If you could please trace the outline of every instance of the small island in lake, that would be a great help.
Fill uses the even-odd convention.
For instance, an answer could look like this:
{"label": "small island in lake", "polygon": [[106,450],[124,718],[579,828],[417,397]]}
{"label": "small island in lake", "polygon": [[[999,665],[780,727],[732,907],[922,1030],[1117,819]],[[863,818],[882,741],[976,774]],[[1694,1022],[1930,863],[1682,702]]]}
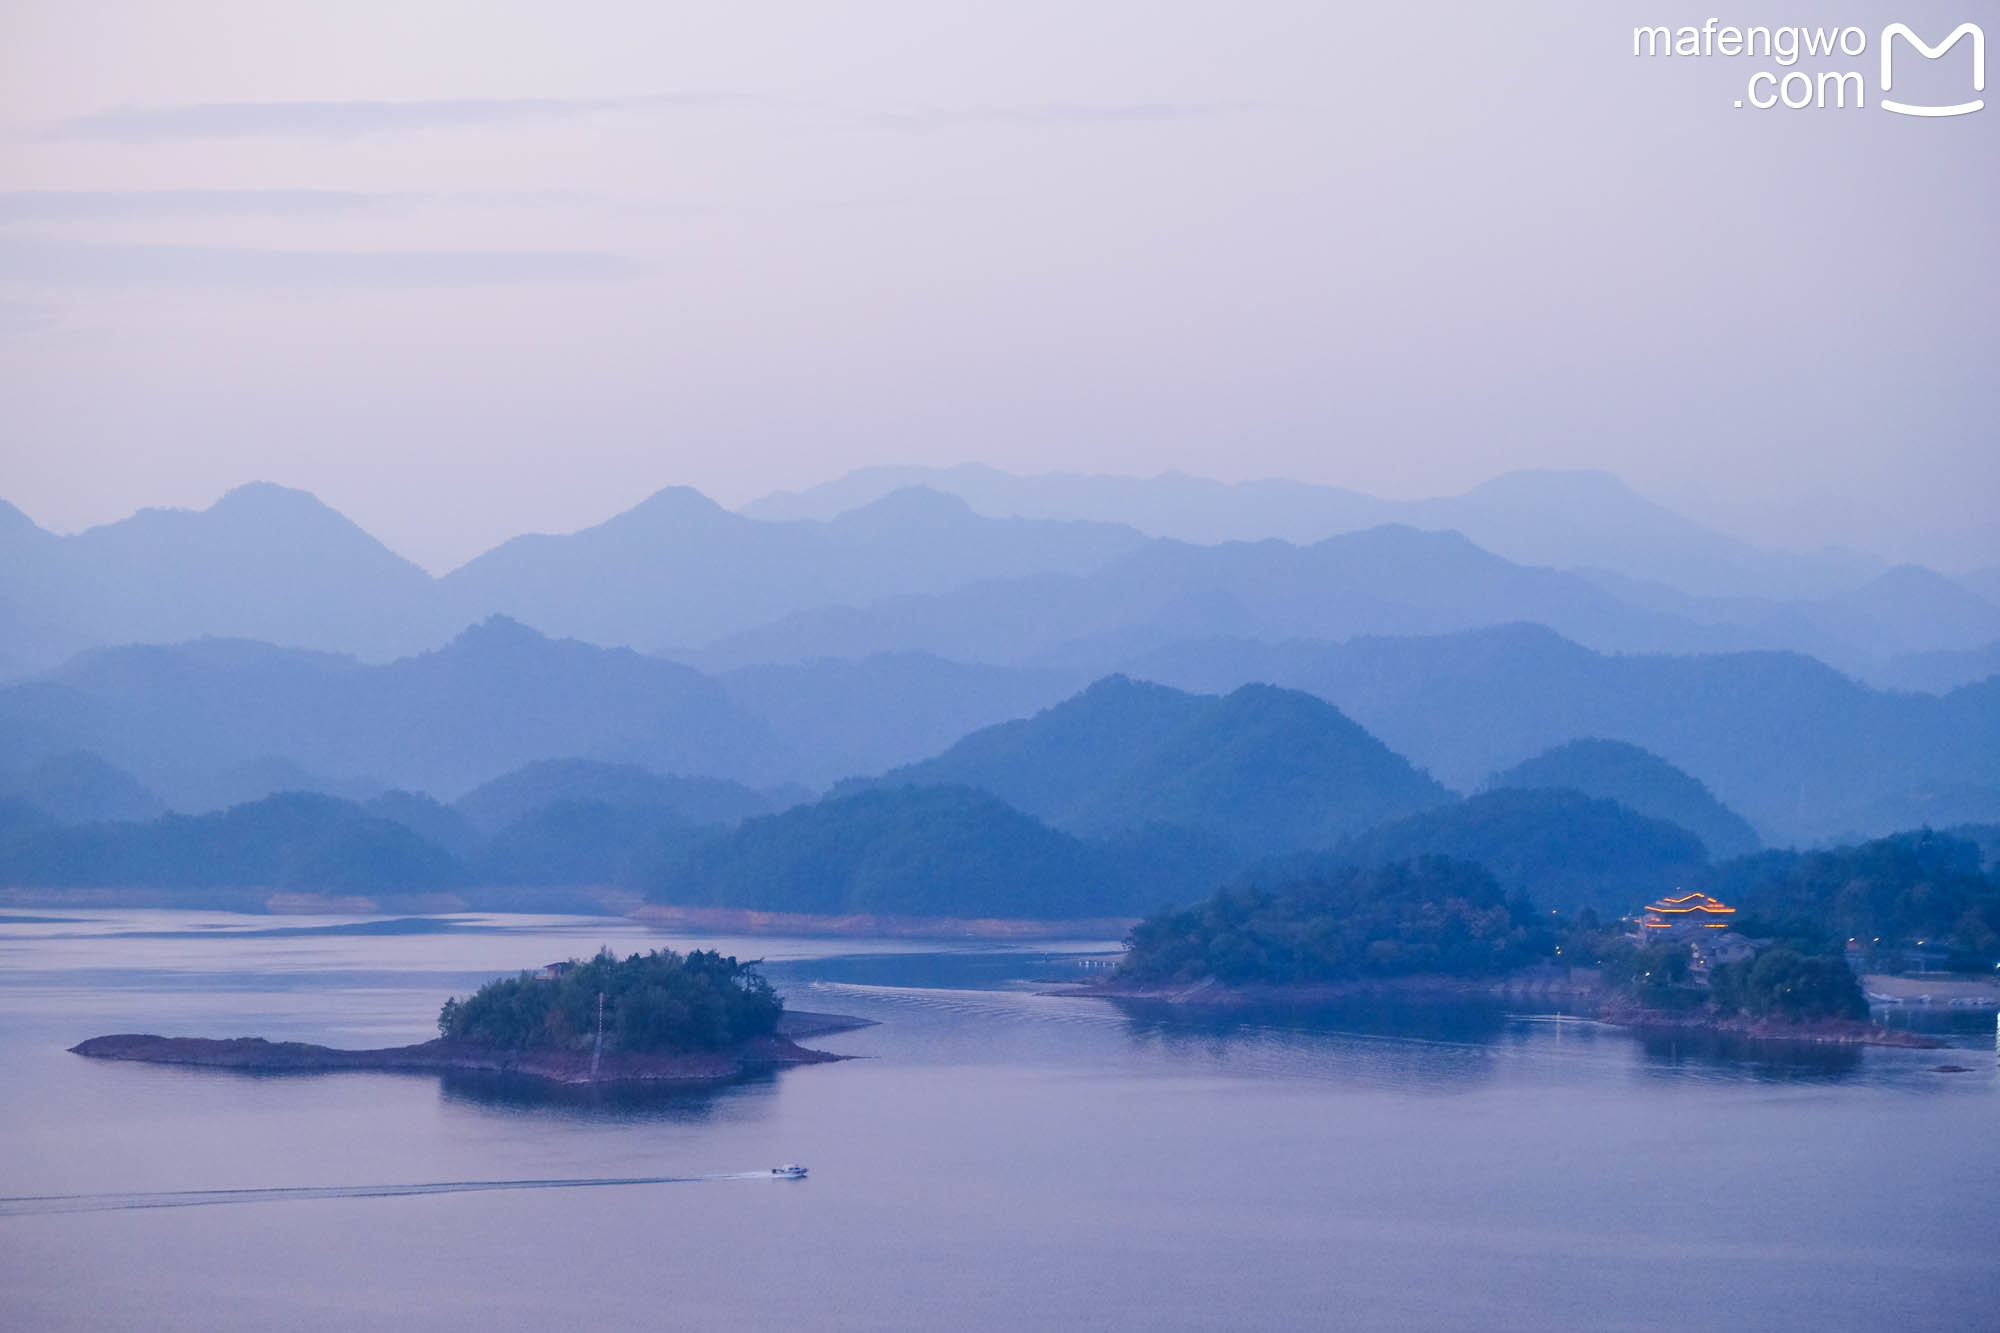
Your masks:
{"label": "small island in lake", "polygon": [[1572,920],[1535,910],[1524,897],[1507,896],[1484,867],[1447,858],[1427,857],[1372,869],[1342,868],[1271,888],[1251,884],[1230,888],[1193,907],[1158,912],[1133,928],[1125,956],[1105,982],[1069,993],[1194,1005],[1302,1003],[1371,993],[1440,997],[1504,996],[1580,1002],[1603,1021],[1640,1030],[1687,1029],[1769,1040],[1932,1048],[1944,1044],[1928,1036],[1869,1022],[1868,1002],[1845,956],[1819,933],[1790,923],[1756,922],[1757,935],[1738,928],[1736,909],[1705,893],[1676,894],[1650,905],[1636,922],[1604,925],[1587,909]]}
{"label": "small island in lake", "polygon": [[724,1082],[753,1068],[834,1061],[844,1057],[799,1046],[794,1039],[869,1026],[870,1020],[791,1011],[754,967],[711,951],[654,951],[618,959],[607,949],[587,961],[571,960],[489,983],[466,999],[448,999],[440,1012],[438,1039],[407,1046],[358,1051],[256,1038],[210,1039],[123,1034],[91,1038],[70,1049],[88,1057],[272,1072],[308,1072],[342,1070],[480,1072],[527,1077],[565,1084],[675,1084]]}

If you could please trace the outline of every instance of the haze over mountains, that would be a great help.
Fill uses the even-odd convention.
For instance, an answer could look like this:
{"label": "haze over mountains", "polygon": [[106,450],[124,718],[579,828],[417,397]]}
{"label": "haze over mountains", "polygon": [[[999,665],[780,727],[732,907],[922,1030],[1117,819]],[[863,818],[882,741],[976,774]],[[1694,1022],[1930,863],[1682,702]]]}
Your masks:
{"label": "haze over mountains", "polygon": [[205,635],[259,639],[278,644],[386,658],[434,647],[441,637],[432,578],[307,493],[260,483],[237,487],[204,511],[154,509],[68,537],[46,533],[11,506],[0,501],[0,669],[43,669],[84,648],[114,643],[166,643]]}
{"label": "haze over mountains", "polygon": [[1224,697],[1202,696],[1114,675],[1035,717],[982,729],[931,760],[890,771],[876,781],[881,787],[968,786],[991,792],[1071,833],[1102,837],[1158,824],[1197,830],[1248,858],[1324,846],[1395,817],[1452,801],[1451,794],[1332,707],[1308,694],[1249,684]]}
{"label": "haze over mountains", "polygon": [[139,783],[93,756],[64,756],[38,765],[0,804],[0,887],[167,896],[178,904],[255,910],[271,892],[308,904],[363,900],[388,910],[591,910],[642,894],[671,904],[837,915],[1074,917],[1127,913],[1198,898],[1215,886],[1443,856],[1485,865],[1506,889],[1545,905],[1618,911],[1703,873],[1717,856],[1755,847],[1754,833],[1695,779],[1629,744],[1585,740],[1556,748],[1497,778],[1493,789],[1461,801],[1320,699],[1260,684],[1217,698],[1112,676],[1032,718],[983,728],[934,758],[814,799],[804,791],[760,792],[723,780],[666,777],[635,765],[579,760],[537,760],[489,781],[447,805],[418,792],[389,791],[362,802],[292,789],[209,814],[152,816]]}
{"label": "haze over mountains", "polygon": [[[793,613],[764,628],[728,636],[694,657],[719,666],[889,652],[929,652],[956,660],[1100,672],[1133,654],[1192,638],[1231,636],[1263,641],[1438,634],[1521,620],[1544,624],[1589,647],[1616,652],[1717,652],[1809,642],[1824,646],[1830,637],[1805,619],[1751,625],[1707,622],[1638,605],[1578,574],[1513,564],[1480,549],[1461,536],[1394,526],[1334,537],[1307,548],[1274,541],[1204,547],[1163,540],[1149,543],[1091,572],[975,582],[944,593],[884,599],[863,607],[831,606]],[[1959,627],[1961,639],[2000,629],[2000,615],[1989,626],[1982,615]],[[1877,634],[1878,644],[1901,645]]]}
{"label": "haze over mountains", "polygon": [[1804,598],[1829,595],[1883,571],[1886,563],[1858,551],[1827,551],[1805,556],[1759,548],[1709,529],[1638,495],[1609,473],[1531,470],[1504,474],[1455,497],[1396,502],[1336,487],[1278,480],[1225,483],[1171,472],[1150,478],[1055,473],[1019,476],[975,463],[951,468],[892,466],[864,468],[803,492],[777,491],[743,507],[744,514],[767,519],[828,519],[900,489],[919,486],[960,497],[981,515],[1118,521],[1150,536],[1207,544],[1272,538],[1307,546],[1338,535],[1391,524],[1462,533],[1478,545],[1516,563],[1602,570],[1636,579],[1659,581],[1697,595]]}
{"label": "haze over mountains", "polygon": [[1702,783],[1638,746],[1618,741],[1583,739],[1562,744],[1489,779],[1490,789],[1571,790],[1588,797],[1614,801],[1639,814],[1670,822],[1698,836],[1711,856],[1732,857],[1757,851],[1760,841],[1750,824],[1715,798]]}
{"label": "haze over mountains", "polygon": [[535,759],[586,758],[718,778],[765,780],[779,773],[780,743],[761,722],[733,705],[719,683],[690,668],[632,652],[546,638],[513,622],[495,619],[469,629],[443,648],[381,665],[238,640],[199,640],[179,646],[140,646],[89,651],[48,676],[0,690],[0,749],[23,760],[71,750],[89,750],[137,774],[157,791],[169,792],[234,767],[277,758],[308,774],[420,790],[449,797]]}
{"label": "haze over mountains", "polygon": [[[975,469],[866,471],[799,496],[773,495],[735,514],[678,487],[579,534],[519,537],[438,579],[407,563],[308,494],[263,484],[238,488],[205,512],[157,511],[65,538],[0,508],[0,745],[0,785],[58,823],[213,810],[295,789],[361,802],[464,861],[468,874],[637,875],[635,853],[577,859],[573,846],[635,847],[635,811],[662,822],[655,864],[703,829],[808,805],[822,791],[974,789],[1091,846],[1124,838],[1127,862],[1218,873],[1251,857],[1333,846],[1448,806],[1484,787],[1571,791],[1689,831],[1713,854],[2000,818],[2000,625],[1992,570],[1957,578],[1843,552],[1801,557],[1751,548],[1649,503],[1602,474],[1514,473],[1452,499],[1406,504],[1280,481],[1234,486],[1188,478],[1018,477]],[[497,780],[520,789],[493,814],[465,794]],[[1001,827],[966,806],[964,829]],[[839,806],[890,822],[890,806]]]}
{"label": "haze over mountains", "polygon": [[899,492],[825,521],[766,522],[734,514],[686,487],[664,490],[607,522],[568,536],[524,536],[504,544],[440,579],[437,590],[450,615],[465,621],[496,612],[514,616],[549,633],[650,649],[694,647],[805,608],[953,589],[974,579],[1005,579],[1093,568],[1144,543],[1138,532],[1112,524],[981,518],[954,498],[922,489]]}
{"label": "haze over mountains", "polygon": [[1455,788],[1469,790],[1548,747],[1587,737],[1631,742],[1689,772],[1760,828],[1767,841],[1811,841],[1919,825],[1991,818],[1939,802],[1969,799],[1979,808],[2000,809],[2000,677],[1939,696],[1877,691],[1805,656],[1786,653],[1620,656],[1592,652],[1538,625],[1512,625],[1448,636],[1266,644],[1233,639],[1185,643],[1133,660],[1128,671],[1192,691],[1219,692],[1253,680],[1304,690],[1330,700],[1389,745]]}
{"label": "haze over mountains", "polygon": [[[69,756],[86,751],[138,779],[139,797],[106,778],[66,779],[65,808],[83,809],[94,790],[114,793],[94,817],[126,817],[152,799],[183,810],[211,809],[281,790],[312,789],[362,800],[397,786],[448,799],[536,760],[591,759],[665,774],[807,788],[918,763],[895,780],[986,783],[1059,821],[1073,809],[966,769],[957,738],[1058,703],[1083,685],[1054,673],[966,667],[923,656],[823,662],[713,676],[629,651],[551,639],[498,619],[468,631],[443,650],[383,665],[234,641],[97,650],[44,677],[0,689],[0,786],[76,769]],[[1591,652],[1541,627],[1520,625],[1457,635],[1269,645],[1237,640],[1194,641],[1133,659],[1128,674],[1214,697],[1265,684],[1324,700],[1377,744],[1462,793],[1563,743],[1589,739],[1630,743],[1683,771],[1753,823],[1766,842],[1812,842],[1918,825],[1989,821],[2000,802],[2000,680],[1936,696],[1879,692],[1800,655],[1614,656]],[[1210,704],[1177,703],[1148,727],[1121,733],[1121,763],[1159,753],[1161,766],[1254,785],[1261,758],[1235,774],[1229,758],[1262,729],[1303,745],[1322,724],[1291,695],[1277,724],[1253,707],[1256,691],[1243,696],[1228,728],[1176,758],[1167,742]],[[1627,800],[1616,765],[1568,765],[1562,785]],[[1050,784],[1074,761],[1051,749],[1034,760]],[[1660,813],[1701,827],[1698,808],[1660,806]],[[1546,786],[1531,769],[1506,780]],[[874,763],[848,766],[863,749]]]}
{"label": "haze over mountains", "polygon": [[[1197,636],[1346,639],[1365,634],[1431,634],[1530,620],[1604,652],[1708,652],[1765,648],[1801,651],[1880,682],[1946,688],[1978,678],[2000,636],[2000,606],[1972,584],[1843,552],[1802,557],[1751,548],[1645,501],[1602,473],[1513,473],[1451,500],[1397,503],[1287,482],[1232,486],[1186,478],[1012,478],[983,469],[910,474],[929,488],[883,489],[905,474],[875,470],[802,497],[774,497],[733,514],[687,488],[669,488],[604,523],[567,536],[521,536],[435,580],[305,493],[264,484],[240,487],[203,512],[153,510],[67,538],[44,532],[13,508],[0,510],[0,672],[45,670],[85,647],[218,636],[341,652],[377,662],[435,647],[486,616],[503,613],[545,633],[725,667],[919,650],[952,659],[1103,674],[1125,655]],[[1092,503],[1125,522],[1074,516]],[[947,485],[1005,512],[984,513]],[[821,514],[849,497],[860,506]]]}

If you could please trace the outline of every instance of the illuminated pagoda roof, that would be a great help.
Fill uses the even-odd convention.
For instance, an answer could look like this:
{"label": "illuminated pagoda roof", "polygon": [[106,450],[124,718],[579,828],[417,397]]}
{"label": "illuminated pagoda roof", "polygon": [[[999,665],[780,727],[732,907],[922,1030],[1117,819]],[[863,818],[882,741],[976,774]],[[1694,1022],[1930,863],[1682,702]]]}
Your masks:
{"label": "illuminated pagoda roof", "polygon": [[1661,930],[1689,927],[1726,930],[1730,923],[1727,918],[1735,914],[1736,909],[1705,893],[1696,892],[1677,896],[1671,896],[1649,905],[1640,924],[1645,928]]}

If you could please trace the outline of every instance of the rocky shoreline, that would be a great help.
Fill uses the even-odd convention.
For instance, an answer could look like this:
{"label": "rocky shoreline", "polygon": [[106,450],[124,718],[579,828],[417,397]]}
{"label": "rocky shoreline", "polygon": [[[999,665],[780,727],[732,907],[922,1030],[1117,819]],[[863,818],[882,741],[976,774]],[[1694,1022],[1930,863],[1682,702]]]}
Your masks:
{"label": "rocky shoreline", "polygon": [[337,1071],[476,1072],[537,1079],[561,1085],[678,1085],[728,1082],[753,1069],[832,1062],[850,1058],[800,1046],[794,1038],[823,1035],[874,1025],[872,1020],[801,1011],[785,1013],[774,1034],[753,1038],[727,1050],[665,1054],[609,1053],[594,1063],[591,1053],[565,1050],[501,1050],[438,1039],[408,1046],[357,1050],[247,1037],[225,1039],[170,1037],[148,1034],[117,1034],[90,1038],[69,1049],[84,1057],[272,1073],[304,1073]]}

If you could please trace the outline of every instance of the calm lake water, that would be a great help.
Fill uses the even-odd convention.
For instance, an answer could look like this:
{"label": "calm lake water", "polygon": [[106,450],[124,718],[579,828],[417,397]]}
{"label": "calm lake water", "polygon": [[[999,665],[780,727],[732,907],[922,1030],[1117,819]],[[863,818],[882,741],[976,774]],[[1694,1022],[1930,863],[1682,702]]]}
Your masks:
{"label": "calm lake water", "polygon": [[[51,912],[0,917],[0,1196],[63,1196],[38,1205],[0,1204],[0,1325],[10,1329],[911,1328],[1979,1329],[2000,1325],[2000,1112],[1993,1015],[1958,1018],[1951,1052],[1846,1051],[1793,1060],[1634,1038],[1584,1021],[1479,1010],[1255,1015],[1220,1023],[1033,993],[1104,942],[1016,950],[937,943],[676,938],[601,919],[457,916],[412,933],[300,932],[321,922],[201,913]],[[378,1045],[426,1039],[441,1001],[495,976],[605,945],[706,947],[758,958],[795,1007],[864,1015],[881,1025],[808,1043],[862,1057],[697,1094],[597,1099],[412,1075],[259,1076],[89,1061],[64,1050],[86,1036],[129,1030]],[[145,1207],[158,1192],[734,1174],[792,1160],[810,1165],[809,1180],[713,1179],[642,1185]]]}

